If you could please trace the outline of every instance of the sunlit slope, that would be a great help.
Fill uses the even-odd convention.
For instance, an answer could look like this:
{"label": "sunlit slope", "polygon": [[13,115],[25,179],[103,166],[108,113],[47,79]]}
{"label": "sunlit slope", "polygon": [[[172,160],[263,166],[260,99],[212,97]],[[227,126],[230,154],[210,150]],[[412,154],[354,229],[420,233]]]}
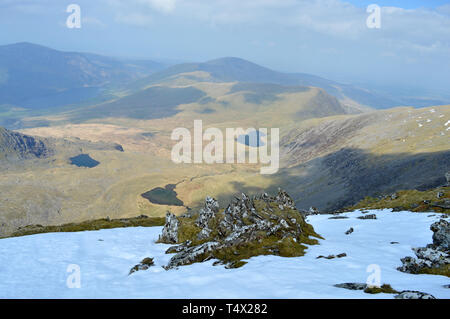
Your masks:
{"label": "sunlit slope", "polygon": [[401,99],[394,99],[379,93],[349,85],[340,83],[309,74],[301,73],[286,73],[275,71],[243,59],[232,57],[225,57],[201,63],[188,63],[172,66],[164,70],[155,73],[145,78],[141,79],[129,86],[130,90],[138,90],[154,84],[163,82],[176,77],[182,74],[192,74],[188,79],[199,81],[232,82],[261,83],[271,83],[280,85],[303,86],[312,86],[321,88],[331,95],[347,103],[362,106],[367,106],[377,108],[386,108],[405,104]]}
{"label": "sunlit slope", "polygon": [[[301,209],[315,206],[321,209],[331,209],[354,203],[368,195],[387,193],[400,189],[433,187],[445,182],[444,173],[450,169],[450,159],[448,142],[450,107],[444,106],[422,109],[402,108],[357,115],[337,115],[300,121],[286,119],[299,111],[298,107],[286,115],[261,111],[253,113],[253,117],[238,117],[238,110],[229,110],[228,115],[222,113],[215,101],[210,107],[217,107],[217,112],[205,114],[203,118],[207,124],[223,128],[251,125],[277,123],[287,123],[282,130],[281,149],[282,168],[277,174],[264,176],[259,173],[259,165],[241,164],[192,164],[176,165],[170,161],[170,151],[174,142],[170,140],[171,127],[188,123],[187,128],[192,129],[192,121],[199,113],[188,107],[169,119],[143,120],[118,119],[119,125],[94,123],[65,125],[26,131],[40,136],[77,137],[94,141],[122,142],[125,152],[101,149],[88,151],[90,155],[101,164],[93,168],[79,168],[69,164],[66,157],[59,157],[53,165],[28,165],[19,169],[11,169],[0,175],[0,193],[9,201],[1,201],[0,221],[12,229],[23,225],[40,223],[47,225],[105,217],[130,217],[145,214],[152,216],[163,216],[167,210],[180,213],[199,206],[207,195],[215,196],[223,204],[238,192],[274,191],[280,186],[290,190]],[[153,204],[141,196],[145,191],[175,183],[175,192],[184,205],[179,207]],[[214,87],[216,100],[221,97],[245,99],[242,95],[222,94],[230,89]],[[288,93],[295,95],[311,94],[314,88],[304,92]]]}
{"label": "sunlit slope", "polygon": [[296,86],[283,86],[274,84],[252,83],[236,83],[194,82],[187,85],[180,85],[177,79],[169,83],[149,87],[141,91],[123,97],[111,102],[85,107],[51,116],[27,118],[22,121],[27,127],[44,120],[53,127],[74,123],[97,123],[118,125],[147,130],[152,129],[169,131],[178,126],[188,127],[192,124],[194,119],[201,119],[207,124],[215,125],[221,127],[234,127],[241,122],[243,126],[265,125],[265,127],[279,127],[283,129],[289,125],[308,119],[348,113],[352,112],[335,98],[320,88]]}

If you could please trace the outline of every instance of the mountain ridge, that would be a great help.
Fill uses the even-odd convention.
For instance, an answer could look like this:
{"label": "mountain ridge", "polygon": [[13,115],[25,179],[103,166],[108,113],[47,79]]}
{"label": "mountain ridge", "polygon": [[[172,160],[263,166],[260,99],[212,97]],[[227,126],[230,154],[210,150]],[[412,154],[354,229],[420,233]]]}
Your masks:
{"label": "mountain ridge", "polygon": [[122,60],[90,53],[60,51],[40,45],[24,42],[0,46],[0,104],[17,106],[32,109],[39,109],[78,103],[99,96],[105,87],[137,79],[141,76],[162,68],[163,65],[155,62],[151,63],[143,61]]}

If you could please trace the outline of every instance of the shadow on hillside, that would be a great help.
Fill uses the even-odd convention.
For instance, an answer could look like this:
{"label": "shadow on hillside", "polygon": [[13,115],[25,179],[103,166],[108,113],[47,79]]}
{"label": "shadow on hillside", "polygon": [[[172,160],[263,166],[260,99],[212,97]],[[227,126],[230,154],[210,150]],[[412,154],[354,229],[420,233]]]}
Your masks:
{"label": "shadow on hillside", "polygon": [[[414,154],[403,153],[386,155],[375,155],[360,149],[344,148],[334,153],[314,159],[303,164],[294,167],[281,169],[277,174],[265,176],[270,180],[270,186],[266,188],[254,186],[248,186],[244,183],[236,181],[232,182],[233,188],[233,193],[224,193],[217,197],[221,208],[225,208],[234,196],[240,197],[242,192],[251,196],[265,192],[275,195],[279,187],[287,191],[295,201],[298,208],[306,210],[313,206],[318,208],[322,211],[331,211],[355,204],[367,196],[374,196],[390,194],[396,191],[409,189],[426,190],[446,184],[445,173],[450,170],[450,150],[441,152]],[[199,206],[203,205],[203,201]]]}
{"label": "shadow on hillside", "polygon": [[414,154],[404,153],[381,155],[372,154],[360,149],[345,148],[336,152],[291,168],[282,169],[276,177],[281,187],[285,188],[295,199],[298,207],[305,209],[313,205],[321,209],[332,210],[355,204],[366,196],[375,196],[392,193],[396,191],[410,189],[425,190],[446,184],[445,173],[450,171],[450,150],[438,152]]}

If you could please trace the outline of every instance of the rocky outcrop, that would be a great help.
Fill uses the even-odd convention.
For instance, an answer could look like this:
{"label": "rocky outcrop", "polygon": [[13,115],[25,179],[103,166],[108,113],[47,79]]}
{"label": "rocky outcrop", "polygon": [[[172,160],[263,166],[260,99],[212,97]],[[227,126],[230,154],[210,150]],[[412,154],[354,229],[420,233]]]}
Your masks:
{"label": "rocky outcrop", "polygon": [[179,223],[177,217],[173,214],[169,212],[167,212],[166,216],[166,220],[162,233],[159,238],[159,241],[165,243],[177,243],[178,239],[178,231]]}
{"label": "rocky outcrop", "polygon": [[425,273],[445,275],[449,277],[450,257],[449,253],[450,235],[450,225],[446,220],[442,219],[441,220],[432,224],[430,228],[433,232],[433,243],[421,248],[413,248],[416,257],[411,257],[409,256],[401,259],[402,266],[397,269],[400,271],[415,274]]}
{"label": "rocky outcrop", "polygon": [[347,254],[345,253],[340,253],[342,254],[335,255],[331,255],[325,256],[321,255],[315,258],[317,259],[326,258],[324,259],[329,259],[342,258],[347,256]]}
{"label": "rocky outcrop", "polygon": [[359,219],[367,220],[370,219],[377,219],[376,215],[374,214],[367,214],[369,215],[365,215],[357,217]]}
{"label": "rocky outcrop", "polygon": [[166,222],[158,242],[165,243],[177,243],[178,245],[170,247],[165,253],[176,253],[164,268],[168,270],[177,267],[211,259],[215,259],[228,268],[238,267],[246,263],[241,260],[258,255],[301,256],[306,248],[302,243],[313,244],[318,242],[308,236],[321,237],[314,232],[311,225],[306,223],[301,213],[295,208],[295,204],[291,198],[286,192],[280,190],[276,196],[272,197],[265,193],[253,198],[243,193],[240,198],[235,198],[231,204],[224,210],[220,211],[218,203],[215,199],[207,197],[203,208],[197,213],[192,213],[178,217],[168,212]]}
{"label": "rocky outcrop", "polygon": [[363,290],[367,288],[367,284],[361,283],[343,283],[339,284],[335,284],[334,286],[338,288],[342,288],[350,290]]}
{"label": "rocky outcrop", "polygon": [[407,290],[409,291],[404,291],[394,297],[396,299],[436,299],[435,297],[429,294],[418,291],[411,291]]}
{"label": "rocky outcrop", "polygon": [[449,222],[443,219],[440,220],[440,221],[432,224],[430,228],[433,232],[433,244],[436,249],[440,249],[444,251],[448,251],[450,248],[450,226]]}
{"label": "rocky outcrop", "polygon": [[422,292],[418,291],[406,290],[399,292],[394,289],[388,284],[384,284],[380,287],[376,287],[370,286],[364,283],[343,283],[333,285],[338,288],[342,288],[350,290],[360,290],[370,294],[386,293],[391,294],[397,294],[393,297],[396,299],[436,299],[435,297],[429,294]]}
{"label": "rocky outcrop", "polygon": [[349,235],[354,232],[354,230],[351,226],[345,233],[347,235]]}
{"label": "rocky outcrop", "polygon": [[153,258],[147,257],[148,258],[144,258],[140,263],[136,265],[130,270],[129,275],[137,271],[146,270],[150,268],[152,266],[154,266],[154,262]]}
{"label": "rocky outcrop", "polygon": [[5,158],[19,159],[28,158],[41,158],[46,157],[53,154],[53,150],[49,148],[44,139],[39,138],[26,135],[16,132],[10,131],[0,127],[0,159]]}

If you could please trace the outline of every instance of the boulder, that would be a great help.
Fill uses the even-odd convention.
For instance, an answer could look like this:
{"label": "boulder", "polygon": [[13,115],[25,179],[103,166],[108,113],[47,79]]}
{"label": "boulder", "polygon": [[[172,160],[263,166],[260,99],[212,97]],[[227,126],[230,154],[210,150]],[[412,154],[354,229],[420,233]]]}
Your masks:
{"label": "boulder", "polygon": [[136,265],[130,270],[129,275],[137,271],[146,270],[152,266],[154,266],[154,262],[153,258],[147,257],[148,258],[144,258],[140,263]]}
{"label": "boulder", "polygon": [[436,299],[435,297],[429,294],[418,291],[414,291],[406,290],[408,291],[403,291],[399,294],[393,297],[396,299]]}
{"label": "boulder", "polygon": [[352,227],[346,231],[345,234],[348,235],[354,232],[354,230]]}
{"label": "boulder", "polygon": [[448,274],[448,269],[450,262],[449,248],[450,236],[450,228],[449,224],[446,220],[442,219],[441,220],[432,224],[430,228],[433,232],[433,243],[421,248],[413,248],[416,257],[409,256],[401,259],[402,265],[396,269],[400,271],[414,274],[425,273]]}
{"label": "boulder", "polygon": [[430,227],[430,228],[433,232],[433,244],[436,248],[444,251],[448,251],[450,248],[450,224],[447,220],[441,219],[440,221],[433,223]]}
{"label": "boulder", "polygon": [[367,220],[370,219],[377,219],[376,215],[374,214],[367,214],[369,215],[365,215],[357,217],[359,219]]}
{"label": "boulder", "polygon": [[339,284],[335,284],[334,286],[338,288],[342,288],[350,290],[364,290],[367,288],[367,284],[363,283],[343,283]]}
{"label": "boulder", "polygon": [[167,212],[166,216],[166,220],[162,233],[159,237],[158,241],[162,243],[166,243],[170,244],[177,243],[178,241],[178,234],[179,222],[177,218],[173,213]]}

